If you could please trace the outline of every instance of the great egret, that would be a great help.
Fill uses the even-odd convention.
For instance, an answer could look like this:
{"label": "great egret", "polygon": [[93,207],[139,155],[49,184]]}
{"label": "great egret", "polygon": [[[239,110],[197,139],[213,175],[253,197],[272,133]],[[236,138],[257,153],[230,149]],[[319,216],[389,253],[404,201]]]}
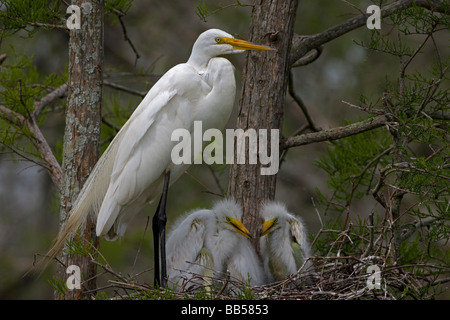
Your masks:
{"label": "great egret", "polygon": [[262,229],[260,241],[260,249],[263,259],[264,269],[269,282],[284,280],[290,275],[296,273],[304,264],[308,269],[311,265],[307,260],[310,255],[310,247],[307,240],[306,230],[301,219],[288,212],[286,208],[283,204],[275,202],[267,202],[262,209],[261,214],[265,221]]}
{"label": "great egret", "polygon": [[[170,140],[173,130],[183,128],[192,131],[194,121],[202,121],[202,125],[205,130],[211,128],[223,129],[229,118],[233,107],[236,89],[233,64],[218,55],[241,53],[245,50],[271,50],[271,48],[236,39],[232,35],[217,29],[211,29],[202,33],[195,42],[188,62],[177,65],[165,73],[151,89],[115,137],[94,168],[74,204],[67,221],[47,256],[51,258],[56,256],[63,246],[68,236],[73,235],[91,210],[97,217],[96,234],[111,240],[123,235],[131,219],[146,205],[162,194],[158,208],[153,219],[155,254],[155,281],[164,286],[165,272],[165,206],[168,187],[187,169],[187,164],[173,165],[170,153],[176,142]],[[159,240],[161,240],[161,282],[159,282]]]}
{"label": "great egret", "polygon": [[211,276],[222,277],[228,271],[231,278],[238,279],[245,282],[249,281],[253,285],[260,285],[264,283],[265,278],[262,266],[253,248],[247,238],[251,238],[249,232],[242,223],[242,209],[234,200],[228,199],[216,203],[211,210],[203,209],[191,212],[184,218],[179,220],[170,233],[167,243],[168,280],[172,283],[180,285],[185,280],[191,279],[195,275],[202,275],[207,282]]}

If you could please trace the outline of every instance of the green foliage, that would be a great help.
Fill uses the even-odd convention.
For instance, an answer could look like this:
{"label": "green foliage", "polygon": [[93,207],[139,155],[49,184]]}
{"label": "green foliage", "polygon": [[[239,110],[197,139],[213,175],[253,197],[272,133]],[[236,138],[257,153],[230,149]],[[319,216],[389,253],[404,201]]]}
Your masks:
{"label": "green foliage", "polygon": [[[414,7],[396,12],[388,19],[392,26],[389,31],[374,30],[368,43],[359,44],[373,52],[397,59],[399,66],[397,74],[386,73],[383,85],[383,96],[371,97],[361,93],[360,108],[372,115],[383,115],[390,121],[386,127],[343,139],[328,146],[327,153],[315,164],[328,174],[328,193],[318,190],[319,197],[327,212],[344,214],[344,220],[334,216],[315,241],[316,252],[325,255],[348,255],[358,257],[370,255],[379,257],[388,265],[392,264],[420,284],[416,287],[398,285],[395,278],[386,282],[393,285],[395,294],[401,298],[412,296],[416,298],[430,297],[439,292],[438,275],[447,274],[450,267],[450,256],[447,249],[450,237],[449,189],[450,171],[449,163],[449,120],[448,69],[449,57],[439,45],[438,34],[449,25],[448,15],[419,7]],[[360,200],[357,207],[355,199]],[[355,211],[356,207],[363,210]]]}
{"label": "green foliage", "polygon": [[11,65],[6,65],[0,74],[0,84],[2,87],[1,95],[0,97],[3,105],[7,106],[12,110],[21,114],[24,115],[32,111],[34,101],[34,97],[39,95],[43,88],[34,85],[38,82],[39,75],[35,66],[33,66],[32,57],[21,56],[16,58]]}
{"label": "green foliage", "polygon": [[91,243],[87,244],[84,241],[84,240],[78,237],[76,237],[70,241],[67,241],[66,245],[63,250],[64,254],[69,255],[75,255],[90,256],[95,254],[95,250]]}
{"label": "green foliage", "polygon": [[[44,77],[40,75],[36,67],[33,63],[33,57],[24,56],[12,56],[7,59],[0,70],[0,104],[15,113],[14,117],[0,117],[0,140],[1,144],[0,149],[6,148],[9,149],[13,148],[14,152],[36,158],[40,157],[31,140],[33,134],[28,129],[28,128],[16,115],[23,116],[23,119],[27,119],[34,110],[36,101],[37,102],[45,96],[53,89],[63,84],[67,78],[67,74],[62,75],[54,73]],[[45,118],[46,113],[41,111],[37,120],[39,125]]]}
{"label": "green foliage", "polygon": [[132,112],[135,106],[135,102],[130,98],[128,100],[126,104],[125,103],[126,100],[122,99],[120,92],[116,92],[103,97],[103,122],[101,130],[101,144],[102,152],[106,149],[110,142],[118,132],[128,119]]}
{"label": "green foliage", "polygon": [[63,19],[65,16],[65,10],[62,9],[64,5],[62,1],[54,0],[3,0],[2,3],[5,9],[0,11],[1,36],[3,37],[11,35],[20,30],[25,30],[30,38],[40,28],[51,29],[56,27],[60,28],[66,26]]}
{"label": "green foliage", "polygon": [[53,279],[48,280],[48,282],[53,289],[61,295],[64,296],[67,292],[68,294],[69,290],[66,285],[66,282],[64,281],[65,280],[58,277],[54,276],[53,275]]}
{"label": "green foliage", "polygon": [[107,0],[105,4],[105,13],[107,17],[107,20],[109,20],[111,24],[115,24],[118,20],[120,16],[125,15],[130,8],[132,4],[133,0]]}
{"label": "green foliage", "polygon": [[205,2],[200,3],[196,5],[196,13],[199,18],[204,22],[207,22],[207,18],[212,15],[224,9],[229,8],[246,7],[252,5],[245,4],[238,0],[235,0],[235,2],[225,6],[222,6],[220,3],[218,8],[212,11],[209,10],[205,3]]}
{"label": "green foliage", "polygon": [[[423,7],[413,6],[402,10],[397,10],[394,14],[390,16],[389,20],[391,20],[392,24],[396,26],[401,33],[405,35],[418,34],[427,34],[435,30],[436,26],[440,26],[448,29],[450,21],[448,14],[442,14],[427,9]],[[448,13],[449,11],[448,3],[442,3],[443,10]]]}
{"label": "green foliage", "polygon": [[[333,192],[334,199],[338,200],[340,204],[331,204],[335,210],[342,212],[351,202],[353,198],[359,199],[366,195],[368,191],[372,188],[374,183],[373,174],[373,170],[380,164],[385,164],[390,160],[378,157],[389,147],[392,139],[384,129],[380,129],[368,132],[342,139],[337,143],[332,144],[327,147],[327,154],[323,156],[315,163],[318,167],[326,171],[329,177],[327,181],[329,187]],[[322,200],[328,203],[328,199],[320,193]]]}

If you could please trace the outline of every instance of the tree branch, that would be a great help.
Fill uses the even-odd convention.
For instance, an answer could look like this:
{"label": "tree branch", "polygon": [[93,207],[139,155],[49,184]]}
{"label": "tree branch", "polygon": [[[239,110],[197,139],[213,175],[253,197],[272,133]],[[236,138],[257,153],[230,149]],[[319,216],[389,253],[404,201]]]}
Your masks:
{"label": "tree branch", "polygon": [[280,142],[280,147],[282,150],[288,148],[320,142],[327,141],[331,141],[347,137],[353,135],[361,133],[380,127],[388,123],[387,117],[383,116],[380,116],[373,118],[345,126],[324,130],[317,132],[309,133],[295,136],[284,139]]}
{"label": "tree branch", "polygon": [[130,94],[136,95],[141,97],[145,97],[147,93],[148,92],[144,92],[132,89],[122,85],[111,82],[107,80],[103,80],[103,85],[109,86],[109,87],[120,90],[126,92]]}
{"label": "tree branch", "polygon": [[37,119],[43,108],[58,98],[61,98],[67,94],[67,84],[64,84],[59,87],[48,94],[38,101],[34,103],[34,111],[27,117],[4,106],[0,105],[0,117],[11,123],[20,129],[26,127],[34,134],[29,138],[38,151],[44,161],[44,166],[49,172],[52,180],[59,190],[62,186],[62,170],[41,130],[37,124]]}
{"label": "tree branch", "polygon": [[[309,36],[310,37],[297,37],[293,42],[289,58],[289,66],[293,65],[306,54],[313,49],[320,47],[320,46],[362,26],[366,25],[367,18],[371,15],[366,13],[352,18],[340,24],[330,28],[321,33]],[[399,10],[414,6],[419,6],[431,10],[436,10],[440,12],[444,10],[443,5],[445,1],[439,0],[400,0],[382,8],[381,9],[381,17],[384,18],[389,16],[397,10]]]}
{"label": "tree branch", "polygon": [[140,55],[132,41],[128,36],[127,30],[125,24],[122,19],[126,14],[123,12],[113,7],[112,6],[112,10],[117,16],[121,26],[124,38],[125,41],[128,42],[132,50],[135,55],[135,67],[137,64],[137,62],[140,57]]}
{"label": "tree branch", "polygon": [[0,57],[0,66],[4,61],[5,59],[6,61],[7,55],[5,54],[1,54]]}
{"label": "tree branch", "polygon": [[0,118],[1,118],[22,129],[24,125],[26,120],[24,116],[2,105],[0,105]]}
{"label": "tree branch", "polygon": [[315,125],[308,111],[306,106],[300,96],[295,92],[294,88],[293,79],[293,75],[292,71],[289,72],[288,85],[288,90],[290,95],[301,109],[307,121],[309,127],[312,131],[316,132],[320,131],[319,130]]}
{"label": "tree branch", "polygon": [[[291,68],[294,68],[310,64],[319,58],[323,51],[323,46],[319,46],[319,47],[313,49],[299,59],[294,63],[291,66]],[[292,43],[295,43],[303,41],[308,38],[310,37],[306,36],[303,36],[296,34],[294,34]]]}
{"label": "tree branch", "polygon": [[34,106],[33,117],[37,120],[41,111],[48,105],[58,98],[62,98],[66,96],[68,87],[66,83],[65,83],[48,94],[40,100],[36,102],[35,102]]}
{"label": "tree branch", "polygon": [[48,166],[50,173],[51,178],[57,188],[61,190],[63,182],[62,175],[62,170],[59,163],[56,159],[49,145],[42,132],[38,126],[35,119],[32,117],[26,121],[28,127],[33,134],[33,138],[32,139],[33,143]]}

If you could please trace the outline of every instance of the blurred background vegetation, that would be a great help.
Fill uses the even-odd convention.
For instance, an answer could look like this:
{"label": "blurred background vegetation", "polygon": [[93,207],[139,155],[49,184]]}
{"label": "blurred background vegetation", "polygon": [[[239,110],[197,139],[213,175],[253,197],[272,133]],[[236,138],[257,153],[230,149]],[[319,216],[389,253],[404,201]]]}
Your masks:
{"label": "blurred background vegetation", "polygon": [[[206,29],[218,28],[245,39],[248,34],[251,7],[236,5],[235,1],[189,0],[156,1],[136,0],[132,2],[121,1],[127,14],[121,18],[133,47],[125,40],[121,23],[111,14],[105,27],[105,80],[145,94],[161,75],[176,64],[186,61],[197,36]],[[21,277],[32,263],[35,254],[44,254],[58,231],[59,197],[45,169],[32,162],[16,156],[10,148],[0,146],[0,298],[31,299],[53,298],[53,289],[48,282],[54,271],[50,268],[35,282]],[[362,45],[370,42],[373,32],[364,27],[351,32],[328,44],[316,63],[293,69],[294,90],[301,96],[317,127],[325,129],[343,125],[366,117],[366,113],[342,103],[343,100],[358,105],[362,94],[369,98],[381,96],[386,87],[385,80],[400,71],[397,57],[369,50]],[[290,149],[282,163],[278,176],[276,199],[286,203],[289,209],[304,219],[312,240],[321,227],[319,215],[324,222],[347,218],[338,210],[329,210],[322,200],[333,195],[333,186],[330,182],[326,163],[330,144],[318,143]],[[27,77],[32,84],[48,82],[55,86],[67,79],[68,47],[68,30],[30,27],[32,33],[22,30],[0,40],[0,54],[7,54],[3,65],[17,65],[19,75],[6,74],[6,68],[0,68],[1,79]],[[227,189],[228,166],[195,165],[170,188],[168,230],[179,214],[198,207],[211,207],[211,203],[219,198],[215,194]],[[135,218],[123,239],[110,243],[101,239],[101,252],[115,270],[124,274],[135,274],[153,267],[151,228],[145,229],[156,207],[151,205]],[[300,1],[295,29],[296,34],[305,35],[317,33],[359,14],[358,10],[343,0]],[[103,116],[106,120],[102,128],[102,151],[141,100],[141,96],[104,86]],[[64,126],[64,102],[47,108],[41,128],[57,157],[61,157]],[[286,102],[283,135],[289,136],[305,123],[305,118],[293,99],[288,95]],[[350,219],[366,219],[368,215],[379,207],[366,197],[352,201]],[[245,54],[228,57],[235,65],[239,89]],[[426,66],[433,52],[429,50],[414,61],[416,67]],[[358,137],[352,142],[362,145],[371,137],[370,133]],[[370,5],[369,1],[351,0],[352,4],[363,9]],[[445,42],[449,33],[436,36],[437,41]],[[151,271],[142,275],[142,280],[150,283]],[[235,121],[235,113],[230,120],[228,127],[233,128]],[[5,10],[6,1],[2,0],[0,9]],[[440,54],[448,57],[448,51]],[[382,24],[382,28],[392,28]]]}

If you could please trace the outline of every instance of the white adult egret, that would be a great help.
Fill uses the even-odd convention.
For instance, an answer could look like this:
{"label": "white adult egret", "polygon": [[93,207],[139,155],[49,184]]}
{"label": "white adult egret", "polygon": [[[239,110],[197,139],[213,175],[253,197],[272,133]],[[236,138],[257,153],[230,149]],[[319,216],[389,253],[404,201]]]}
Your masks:
{"label": "white adult egret", "polygon": [[[261,214],[265,221],[261,232],[260,245],[261,255],[263,258],[264,269],[269,282],[277,281],[286,279],[290,275],[296,273],[303,265],[310,255],[310,247],[307,240],[306,229],[301,219],[288,212],[284,205],[276,202],[268,202],[262,209]],[[308,261],[305,265],[306,269],[312,265]]]}
{"label": "white adult egret", "polygon": [[254,250],[247,238],[251,238],[249,232],[242,223],[242,209],[234,200],[228,199],[216,203],[211,210],[205,209],[193,211],[176,223],[168,238],[167,245],[168,280],[172,283],[180,285],[185,279],[190,279],[195,275],[205,276],[205,280],[213,276],[222,277],[228,269],[231,278],[238,279],[245,282],[249,281],[253,285],[259,285],[264,283],[264,271]]}
{"label": "white adult egret", "polygon": [[194,121],[202,121],[203,130],[211,128],[223,129],[232,111],[236,90],[233,64],[218,55],[241,53],[245,50],[271,50],[271,48],[236,39],[226,32],[216,29],[210,29],[199,36],[194,45],[188,61],[172,68],[153,86],[128,120],[115,137],[92,171],[73,206],[68,219],[55,244],[47,255],[54,258],[63,246],[67,237],[74,234],[91,210],[97,217],[96,234],[111,240],[123,235],[131,219],[146,205],[162,194],[160,203],[153,219],[155,254],[155,281],[159,280],[159,264],[158,241],[161,240],[161,263],[162,275],[160,284],[164,287],[165,271],[165,206],[168,187],[187,169],[186,165],[173,165],[170,152],[177,142],[171,140],[171,134],[176,129],[186,129],[192,133]]}

